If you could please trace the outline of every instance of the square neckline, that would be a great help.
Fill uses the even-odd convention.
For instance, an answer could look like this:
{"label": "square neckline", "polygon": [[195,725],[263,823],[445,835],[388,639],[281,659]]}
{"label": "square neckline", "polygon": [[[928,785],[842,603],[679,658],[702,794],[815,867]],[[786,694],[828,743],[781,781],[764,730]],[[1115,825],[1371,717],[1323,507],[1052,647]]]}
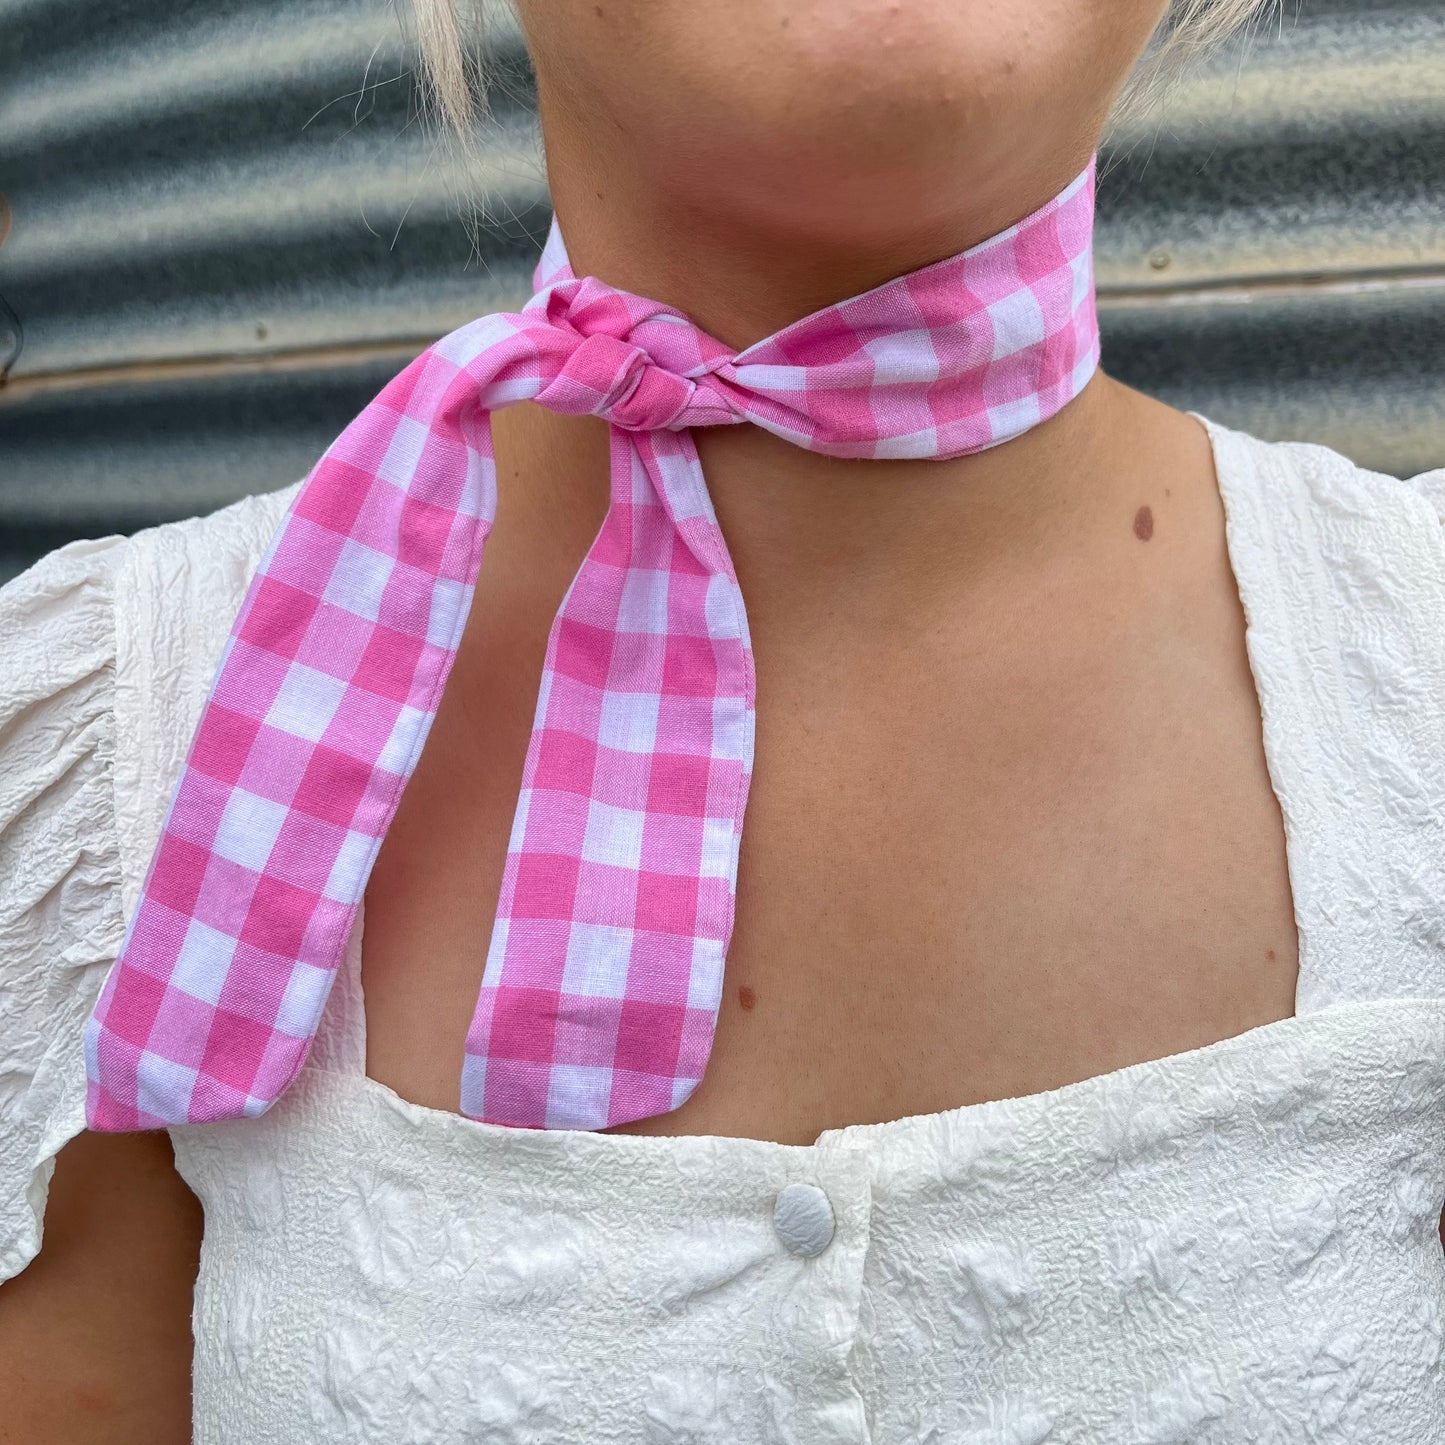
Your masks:
{"label": "square neckline", "polygon": [[[1304,920],[1301,883],[1307,849],[1294,818],[1295,789],[1282,780],[1267,740],[1276,713],[1290,711],[1281,695],[1289,679],[1261,667],[1255,644],[1263,616],[1285,618],[1275,595],[1276,578],[1268,570],[1251,566],[1242,531],[1248,484],[1262,485],[1260,470],[1244,444],[1250,438],[1195,411],[1189,411],[1208,437],[1216,485],[1223,511],[1226,555],[1244,617],[1247,661],[1259,711],[1267,775],[1284,827],[1286,869],[1297,936],[1297,967],[1292,1013],[1206,1043],[1076,1079],[1050,1089],[969,1102],[940,1110],[847,1124],[823,1130],[811,1143],[791,1144],[756,1136],[699,1133],[643,1134],[568,1128],[521,1130],[528,1136],[557,1136],[560,1146],[579,1137],[611,1141],[609,1147],[630,1147],[626,1141],[640,1141],[643,1147],[729,1143],[813,1154],[845,1141],[882,1140],[1007,1109],[1023,1110],[1101,1090],[1144,1071],[1166,1072],[1190,1067],[1204,1057],[1294,1034],[1322,1013],[1398,1000],[1365,1000],[1300,1011],[1312,971],[1315,933]],[[330,1022],[348,1033],[344,1046],[349,1068],[319,1070],[352,1078],[366,1094],[410,1114],[418,1123],[455,1121],[489,1135],[514,1135],[517,1129],[411,1101],[367,1072],[365,998],[360,975],[365,905],[363,892],[342,961],[351,995],[344,1013],[333,1014]]]}

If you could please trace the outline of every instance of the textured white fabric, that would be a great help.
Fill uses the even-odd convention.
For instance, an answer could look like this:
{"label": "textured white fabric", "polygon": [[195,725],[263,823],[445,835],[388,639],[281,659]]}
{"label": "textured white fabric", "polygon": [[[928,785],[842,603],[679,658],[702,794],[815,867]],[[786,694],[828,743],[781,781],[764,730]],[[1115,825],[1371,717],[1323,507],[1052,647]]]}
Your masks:
{"label": "textured white fabric", "polygon": [[[365,1077],[357,926],[314,1053],[295,1087],[263,1119],[173,1130],[179,1167],[206,1207],[206,1233],[196,1307],[195,1436],[200,1445],[725,1442],[729,1445],[1244,1445],[1259,1442],[1445,1445],[1445,1260],[1436,1231],[1445,1191],[1445,807],[1445,471],[1401,484],[1318,447],[1268,444],[1211,424],[1272,778],[1281,801],[1302,949],[1297,1015],[1228,1040],[1028,1097],[827,1132],[808,1148],[739,1139],[516,1131],[418,1107]],[[80,1030],[119,938],[244,582],[292,493],[288,489],[191,522],[61,550],[0,593],[0,1279],[34,1255],[53,1153],[84,1124]],[[795,1253],[778,1227],[777,1194],[800,1181],[826,1193],[834,1233],[816,1257]]]}

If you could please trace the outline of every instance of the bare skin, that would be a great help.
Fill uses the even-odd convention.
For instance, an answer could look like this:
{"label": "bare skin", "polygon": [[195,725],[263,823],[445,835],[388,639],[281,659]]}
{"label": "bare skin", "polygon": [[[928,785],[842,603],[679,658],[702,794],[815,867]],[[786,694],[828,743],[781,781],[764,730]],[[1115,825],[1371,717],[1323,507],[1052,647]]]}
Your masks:
{"label": "bare skin", "polygon": [[[705,465],[747,600],[758,665],[758,747],[724,1004],[708,1073],[692,1097],[673,1113],[624,1126],[629,1132],[734,1134],[808,1144],[821,1130],[1031,1092],[1223,1038],[1292,1014],[1298,955],[1280,814],[1264,762],[1260,718],[1207,440],[1197,422],[1101,377],[1073,407],[1023,440],[1039,465],[1022,477],[991,452],[959,463],[794,466],[789,446],[742,428],[701,437]],[[368,887],[363,959],[370,1073],[415,1103],[456,1110],[462,1045],[480,979],[535,700],[548,623],[606,504],[602,428],[531,411],[505,414],[497,429],[505,501],[461,651],[420,766],[403,800]],[[1074,482],[1055,494],[1050,461]]]}
{"label": "bare skin", "polygon": [[18,1276],[0,1288],[0,1445],[185,1445],[191,1438],[191,1305],[202,1231],[201,1207],[174,1170],[170,1140],[164,1133],[112,1136],[84,1133],[58,1156],[47,1207],[42,1253]]}

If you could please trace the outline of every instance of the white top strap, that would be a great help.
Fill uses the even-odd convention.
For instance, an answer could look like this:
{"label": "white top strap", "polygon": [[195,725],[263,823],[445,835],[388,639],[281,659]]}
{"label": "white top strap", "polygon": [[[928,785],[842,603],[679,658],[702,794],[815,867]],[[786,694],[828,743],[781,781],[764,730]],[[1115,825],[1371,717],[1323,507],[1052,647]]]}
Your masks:
{"label": "white top strap", "polygon": [[1362,469],[1324,446],[1267,442],[1206,421],[1214,442],[1231,555],[1248,624],[1247,647],[1262,706],[1266,757],[1282,806],[1301,946],[1298,1012],[1302,1014],[1348,1000],[1445,995],[1445,550],[1439,517],[1417,486]]}

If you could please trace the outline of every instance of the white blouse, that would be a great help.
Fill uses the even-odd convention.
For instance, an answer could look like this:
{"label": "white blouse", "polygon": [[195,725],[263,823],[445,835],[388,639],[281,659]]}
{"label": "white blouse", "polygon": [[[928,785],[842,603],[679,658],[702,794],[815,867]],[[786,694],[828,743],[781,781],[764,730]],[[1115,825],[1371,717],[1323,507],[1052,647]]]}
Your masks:
{"label": "white blouse", "polygon": [[[516,1131],[413,1105],[365,1075],[359,920],[312,1055],[291,1091],[262,1119],[172,1130],[178,1167],[205,1207],[205,1234],[195,1306],[195,1439],[201,1445],[723,1442],[727,1445],[1299,1445],[1445,1445],[1445,1259],[1438,1235],[1445,1171],[1445,470],[1400,483],[1316,446],[1266,443],[1210,422],[1272,781],[1282,807],[1301,949],[1296,1015],[1223,1041],[1037,1094],[824,1133],[809,1147],[735,1138]],[[0,593],[0,1281],[36,1254],[53,1155],[84,1126],[83,1025],[122,936],[229,625],[293,487],[190,521],[59,549]]]}

